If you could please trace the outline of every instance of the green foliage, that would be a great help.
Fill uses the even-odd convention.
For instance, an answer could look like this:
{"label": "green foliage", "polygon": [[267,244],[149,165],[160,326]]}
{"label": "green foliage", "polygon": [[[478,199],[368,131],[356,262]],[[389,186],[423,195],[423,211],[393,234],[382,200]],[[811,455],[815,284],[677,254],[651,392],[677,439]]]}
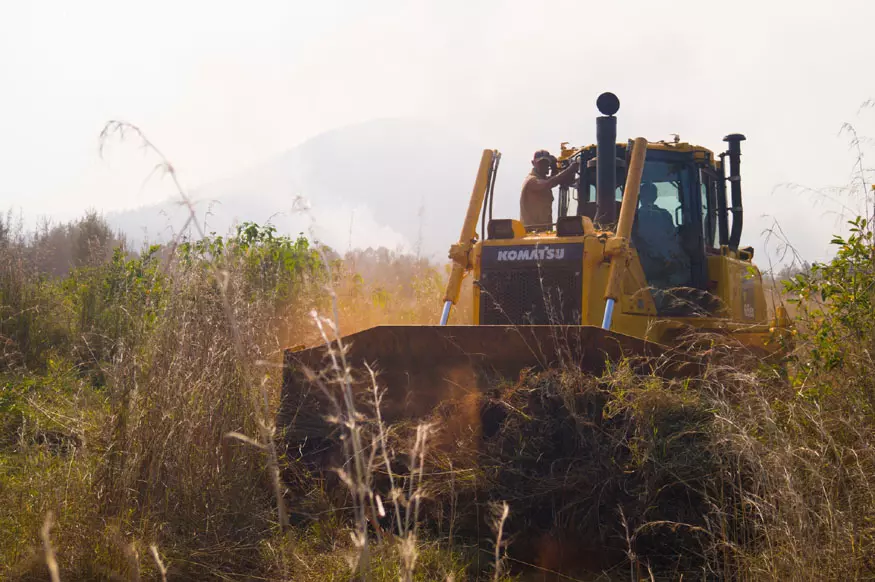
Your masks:
{"label": "green foliage", "polygon": [[148,333],[154,326],[166,297],[166,283],[159,270],[158,254],[160,247],[152,246],[139,256],[130,257],[120,248],[115,249],[109,261],[99,265],[79,267],[71,272],[70,276],[58,283],[72,311],[75,342],[72,346],[71,354],[82,366],[91,370],[97,370],[103,362],[111,361],[117,351],[133,333]]}
{"label": "green foliage", "polygon": [[11,252],[0,260],[0,370],[15,368],[23,365],[32,368],[42,368],[51,354],[60,347],[69,344],[70,332],[65,325],[65,317],[59,316],[65,312],[65,299],[51,280],[34,272]]}
{"label": "green foliage", "polygon": [[324,273],[324,266],[319,253],[302,234],[295,238],[283,236],[276,236],[276,229],[272,226],[261,226],[248,222],[238,226],[236,235],[230,242],[229,246],[234,254],[239,255],[245,266],[246,279],[255,291],[269,292],[279,298],[288,299],[300,290],[300,286],[309,276],[320,280]]}
{"label": "green foliage", "polygon": [[[212,295],[217,296],[221,272],[235,272],[234,284],[243,287],[250,302],[268,300],[277,314],[286,311],[312,289],[324,285],[327,272],[320,252],[305,236],[291,237],[278,235],[274,227],[244,222],[231,237],[212,235],[201,240],[181,243],[176,250],[154,245],[139,253],[132,253],[119,244],[105,252],[115,239],[102,217],[90,212],[77,223],[28,238],[11,236],[8,220],[4,222],[2,244],[5,251],[0,262],[0,370],[21,365],[34,370],[44,369],[51,356],[70,358],[99,384],[106,382],[100,369],[117,355],[122,346],[136,344],[131,338],[152,332],[164,310],[171,292],[167,269],[181,269],[181,274],[202,279],[210,286]],[[72,266],[64,277],[51,276],[57,271],[54,261],[43,253],[42,244],[62,232],[72,245]],[[311,301],[307,301],[324,307],[324,301]]]}
{"label": "green foliage", "polygon": [[31,369],[44,369],[51,356],[67,356],[77,351],[77,346],[92,329],[102,305],[115,302],[114,298],[101,302],[99,289],[108,263],[112,265],[123,259],[123,241],[113,233],[104,219],[95,212],[88,212],[83,218],[73,222],[50,227],[46,225],[30,235],[25,234],[20,224],[16,228],[8,216],[0,234],[0,339],[0,370],[24,366]]}
{"label": "green foliage", "polygon": [[835,388],[836,373],[850,374],[853,378],[852,391],[872,403],[872,383],[866,370],[872,363],[870,355],[875,343],[875,259],[872,224],[861,216],[849,222],[850,229],[847,237],[834,236],[831,242],[836,248],[835,256],[828,262],[812,264],[806,272],[798,273],[783,282],[785,292],[790,296],[789,301],[797,305],[797,339],[802,347],[794,356],[800,372],[796,379],[798,385],[806,384],[806,394],[824,396]]}
{"label": "green foliage", "polygon": [[865,219],[859,217],[849,223],[851,227],[849,237],[834,236],[831,242],[836,248],[836,254],[830,262],[812,264],[808,272],[799,273],[783,283],[785,292],[791,295],[790,301],[797,304],[813,326],[808,332],[816,344],[812,354],[816,362],[829,370],[841,366],[844,361],[845,342],[865,340],[872,337],[873,325],[873,293],[875,289],[875,257],[872,246],[873,233]]}
{"label": "green foliage", "polygon": [[325,269],[321,255],[302,234],[294,238],[277,234],[276,228],[271,225],[261,226],[247,221],[237,227],[235,234],[227,239],[213,234],[206,238],[193,242],[186,242],[180,245],[180,256],[185,265],[221,269],[241,265],[244,283],[250,288],[252,300],[266,293],[279,300],[288,300],[301,291],[303,284],[310,280],[322,281],[325,275]]}

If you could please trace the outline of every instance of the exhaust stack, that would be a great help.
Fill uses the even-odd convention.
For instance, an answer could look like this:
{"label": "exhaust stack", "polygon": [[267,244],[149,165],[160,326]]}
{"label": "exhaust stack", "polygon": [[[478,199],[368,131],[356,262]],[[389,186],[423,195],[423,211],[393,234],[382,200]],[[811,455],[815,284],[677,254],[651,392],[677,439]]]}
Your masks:
{"label": "exhaust stack", "polygon": [[620,103],[618,98],[613,93],[605,92],[598,97],[596,106],[603,115],[597,118],[596,184],[596,197],[597,207],[594,222],[604,227],[616,223],[616,150],[617,120],[614,116],[619,109]]}
{"label": "exhaust stack", "polygon": [[719,246],[728,246],[729,236],[729,228],[728,211],[729,205],[727,199],[726,180],[726,152],[719,154],[718,174],[719,178],[717,185],[717,210]]}
{"label": "exhaust stack", "polygon": [[729,159],[729,175],[728,179],[730,184],[732,221],[731,230],[729,237],[728,243],[729,249],[737,250],[741,236],[743,224],[743,212],[740,171],[740,159],[741,155],[740,146],[740,142],[746,139],[744,135],[740,134],[730,134],[723,138],[728,144],[728,148],[727,155]]}

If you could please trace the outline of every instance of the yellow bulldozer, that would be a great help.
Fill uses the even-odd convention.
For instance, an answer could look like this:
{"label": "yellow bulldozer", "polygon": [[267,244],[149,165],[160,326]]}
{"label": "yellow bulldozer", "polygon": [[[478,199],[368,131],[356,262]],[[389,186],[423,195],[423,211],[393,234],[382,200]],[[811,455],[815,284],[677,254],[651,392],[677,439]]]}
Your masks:
{"label": "yellow bulldozer", "polygon": [[[290,444],[305,456],[317,454],[331,431],[322,418],[332,412],[315,386],[323,369],[339,370],[363,391],[373,382],[364,364],[378,371],[377,382],[386,392],[382,402],[383,421],[423,418],[445,399],[464,397],[495,385],[496,378],[516,378],[523,369],[568,366],[599,373],[608,362],[624,357],[663,353],[691,330],[724,334],[758,350],[773,351],[775,329],[788,325],[783,312],[770,319],[760,271],[752,264],[754,249],[740,246],[743,217],[740,172],[740,143],[746,138],[739,134],[726,135],[727,150],[717,155],[706,148],[675,140],[650,142],[643,138],[617,143],[618,98],[607,92],[597,99],[596,144],[577,148],[565,144],[555,161],[556,171],[578,161],[579,171],[572,182],[560,187],[556,223],[526,226],[518,220],[491,216],[500,156],[497,150],[484,150],[458,241],[450,247],[452,269],[438,325],[379,326],[315,347],[285,352],[283,393],[278,422]],[[450,324],[465,276],[473,276],[473,321]]]}

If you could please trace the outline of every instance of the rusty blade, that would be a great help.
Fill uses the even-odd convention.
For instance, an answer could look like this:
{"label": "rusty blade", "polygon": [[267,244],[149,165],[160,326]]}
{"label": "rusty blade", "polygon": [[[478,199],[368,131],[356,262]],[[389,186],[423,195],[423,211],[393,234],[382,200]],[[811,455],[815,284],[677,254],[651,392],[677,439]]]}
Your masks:
{"label": "rusty blade", "polygon": [[[441,402],[494,388],[498,378],[516,380],[523,369],[565,367],[600,374],[608,363],[632,356],[639,366],[652,366],[664,353],[664,347],[637,338],[591,326],[378,326],[348,336],[342,340],[347,347],[346,357],[356,394],[371,389],[371,381],[364,364],[376,369],[379,388],[385,392],[381,409],[384,420],[417,419],[430,413]],[[328,385],[335,376],[327,346],[285,352],[282,402],[277,420],[279,426],[287,428],[287,437],[293,441],[331,432],[323,417],[336,413],[324,392],[309,379],[306,370],[322,375]],[[678,375],[676,368],[669,375]]]}

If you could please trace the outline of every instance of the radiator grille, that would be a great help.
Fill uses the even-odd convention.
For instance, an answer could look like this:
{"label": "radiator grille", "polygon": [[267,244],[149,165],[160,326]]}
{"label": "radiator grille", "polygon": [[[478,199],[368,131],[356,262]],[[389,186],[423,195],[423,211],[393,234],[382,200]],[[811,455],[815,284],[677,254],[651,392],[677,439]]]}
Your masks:
{"label": "radiator grille", "polygon": [[482,270],[480,280],[480,323],[486,325],[541,325],[548,324],[581,325],[581,310],[582,288],[580,264],[570,265],[549,265],[539,268],[533,265],[522,268],[495,268]]}

